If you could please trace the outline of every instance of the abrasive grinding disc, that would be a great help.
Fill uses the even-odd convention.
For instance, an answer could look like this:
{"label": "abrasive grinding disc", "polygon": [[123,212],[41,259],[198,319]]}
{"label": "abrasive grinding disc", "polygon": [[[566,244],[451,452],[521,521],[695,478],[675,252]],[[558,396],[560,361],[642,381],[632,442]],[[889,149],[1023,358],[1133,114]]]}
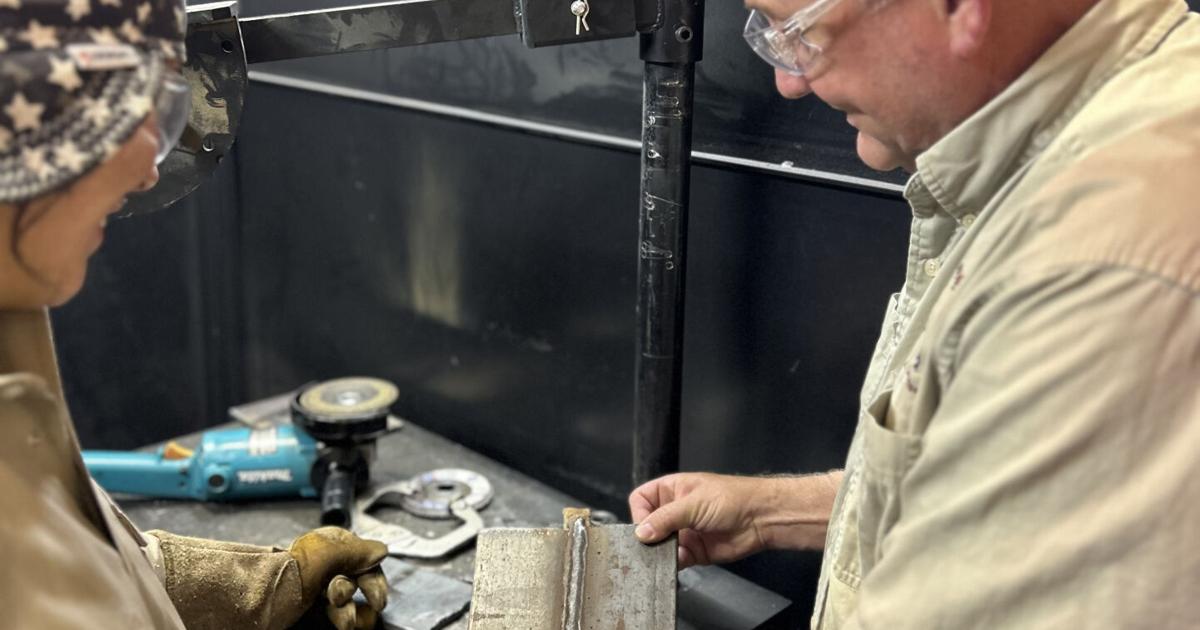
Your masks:
{"label": "abrasive grinding disc", "polygon": [[388,408],[398,399],[398,389],[394,384],[381,379],[365,377],[346,377],[319,383],[305,390],[297,400],[302,411],[310,415],[323,417],[327,419],[352,418],[386,415]]}

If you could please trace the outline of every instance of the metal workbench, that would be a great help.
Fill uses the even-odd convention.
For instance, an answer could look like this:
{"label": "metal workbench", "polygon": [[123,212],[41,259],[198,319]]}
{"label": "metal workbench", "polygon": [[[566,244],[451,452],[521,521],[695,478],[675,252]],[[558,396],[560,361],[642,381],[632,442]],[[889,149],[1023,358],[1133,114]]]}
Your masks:
{"label": "metal workbench", "polygon": [[[489,506],[480,512],[486,527],[561,527],[563,507],[584,507],[576,500],[490,459],[408,422],[403,429],[380,438],[371,473],[373,485],[408,479],[421,472],[439,468],[466,468],[486,476],[494,487],[495,496]],[[247,503],[208,503],[146,499],[118,496],[116,500],[140,529],[164,529],[177,534],[264,545],[286,546],[298,535],[319,526],[319,508],[316,500],[283,500]],[[709,567],[700,570],[690,569],[680,576],[681,587],[689,587],[689,597],[681,593],[679,601],[680,628],[749,630],[746,622],[766,608],[776,610],[787,601],[720,569]],[[455,578],[470,581],[473,572],[474,548],[470,546],[446,558],[429,561],[405,558],[406,562]],[[458,522],[429,520],[386,508],[374,514],[420,534],[439,536],[453,529]],[[446,628],[464,630],[468,627],[465,614]],[[776,616],[770,623],[759,628],[777,627],[783,616]],[[185,445],[197,438],[181,440]]]}

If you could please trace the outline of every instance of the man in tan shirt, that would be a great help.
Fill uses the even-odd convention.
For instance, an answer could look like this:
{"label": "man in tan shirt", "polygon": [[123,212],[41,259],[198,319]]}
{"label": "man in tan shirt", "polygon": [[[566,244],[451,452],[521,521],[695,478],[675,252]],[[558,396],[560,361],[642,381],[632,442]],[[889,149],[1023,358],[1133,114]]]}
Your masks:
{"label": "man in tan shirt", "polygon": [[768,548],[825,549],[812,628],[872,629],[1200,628],[1200,68],[1200,19],[1180,0],[750,0],[749,6],[765,15],[748,23],[747,39],[777,70],[777,87],[785,97],[813,93],[846,114],[858,133],[858,154],[871,167],[913,172],[905,193],[914,214],[905,285],[887,304],[881,334],[863,386],[856,432],[844,471],[801,477],[752,478],[683,473],[653,481],[632,492],[629,503],[642,541],[654,541],[678,530],[681,564],[725,562]]}

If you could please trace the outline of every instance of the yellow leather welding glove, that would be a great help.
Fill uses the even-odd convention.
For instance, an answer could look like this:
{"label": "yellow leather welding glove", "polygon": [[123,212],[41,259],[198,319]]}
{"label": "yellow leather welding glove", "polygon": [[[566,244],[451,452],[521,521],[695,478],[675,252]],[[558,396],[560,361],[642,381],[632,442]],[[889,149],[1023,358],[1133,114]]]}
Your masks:
{"label": "yellow leather welding glove", "polygon": [[[324,526],[296,538],[287,550],[179,536],[157,530],[146,533],[155,539],[155,554],[148,554],[163,578],[169,595],[189,630],[214,630],[232,628],[279,630],[292,627],[303,619],[303,628],[331,627],[343,630],[371,628],[386,604],[387,584],[379,565],[387,554],[386,546],[376,541],[363,540],[345,529]],[[351,597],[361,588],[368,604],[356,604]]]}
{"label": "yellow leather welding glove", "polygon": [[[386,605],[387,583],[380,564],[387,554],[387,547],[382,542],[361,539],[347,530],[335,527],[324,527],[307,533],[296,539],[289,549],[299,568],[304,600],[310,604],[306,609],[313,609],[319,595],[323,595],[325,616],[339,630],[368,630],[375,627],[378,615]],[[352,600],[357,590],[363,591],[367,604],[358,604]],[[304,627],[321,627],[313,625]]]}

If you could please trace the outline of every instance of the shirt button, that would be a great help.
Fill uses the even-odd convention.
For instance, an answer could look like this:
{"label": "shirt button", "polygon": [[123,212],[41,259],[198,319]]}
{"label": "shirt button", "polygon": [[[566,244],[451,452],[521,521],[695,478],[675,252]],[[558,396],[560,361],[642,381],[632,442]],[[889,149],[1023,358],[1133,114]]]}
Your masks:
{"label": "shirt button", "polygon": [[975,221],[977,217],[973,214],[967,214],[961,218],[961,224],[965,227],[969,228]]}
{"label": "shirt button", "polygon": [[940,269],[940,262],[936,259],[927,259],[923,265],[924,273],[929,277],[934,277]]}

